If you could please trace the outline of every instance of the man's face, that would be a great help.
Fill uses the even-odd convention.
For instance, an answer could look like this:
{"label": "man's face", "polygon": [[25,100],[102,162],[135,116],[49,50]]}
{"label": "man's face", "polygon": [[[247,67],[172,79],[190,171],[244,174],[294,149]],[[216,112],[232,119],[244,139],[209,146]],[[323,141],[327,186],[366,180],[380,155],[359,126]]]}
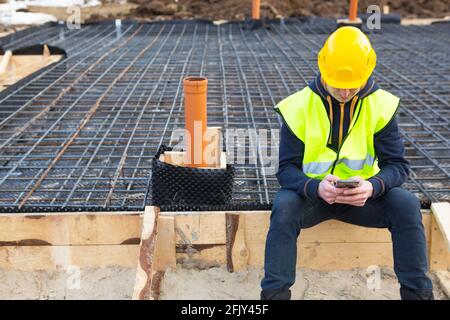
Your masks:
{"label": "man's face", "polygon": [[326,89],[330,94],[332,96],[338,101],[342,103],[344,103],[350,100],[360,91],[363,86],[360,88],[345,89],[341,89],[329,86],[328,84],[324,83],[324,85]]}

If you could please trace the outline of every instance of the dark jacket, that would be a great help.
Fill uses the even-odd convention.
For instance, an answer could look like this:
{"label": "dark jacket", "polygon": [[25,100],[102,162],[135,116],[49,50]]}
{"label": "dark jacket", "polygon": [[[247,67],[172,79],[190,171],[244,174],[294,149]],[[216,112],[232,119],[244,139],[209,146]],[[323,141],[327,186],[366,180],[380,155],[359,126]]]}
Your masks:
{"label": "dark jacket", "polygon": [[[372,196],[375,198],[384,194],[393,187],[399,186],[406,181],[409,174],[409,163],[404,157],[404,147],[400,137],[397,122],[395,118],[383,129],[374,136],[374,144],[380,172],[367,180],[372,183],[374,191]],[[287,126],[283,124],[281,129],[279,153],[279,168],[277,174],[277,178],[280,185],[284,188],[296,191],[299,195],[312,198],[318,198],[318,186],[321,180],[310,178],[302,171],[302,162],[304,151],[304,143],[293,134]],[[324,106],[330,119],[330,109],[326,98],[331,99],[332,105],[332,117],[333,121],[331,141],[329,141],[328,147],[337,150],[347,134],[351,116],[350,101],[346,103],[341,114],[341,110],[340,103],[329,95],[321,83],[319,74],[308,86],[321,97]],[[364,98],[379,89],[377,85],[371,77],[365,86],[358,94],[359,99]],[[343,120],[341,125],[341,116],[343,116]]]}

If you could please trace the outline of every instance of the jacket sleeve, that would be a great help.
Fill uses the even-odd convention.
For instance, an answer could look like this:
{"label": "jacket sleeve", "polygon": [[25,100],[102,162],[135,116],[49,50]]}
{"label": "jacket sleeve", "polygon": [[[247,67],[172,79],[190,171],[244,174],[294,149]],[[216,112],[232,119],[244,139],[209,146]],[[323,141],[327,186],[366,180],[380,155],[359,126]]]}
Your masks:
{"label": "jacket sleeve", "polygon": [[404,158],[404,147],[403,142],[400,136],[397,121],[395,117],[382,131],[376,134],[374,138],[375,152],[378,159],[378,164],[380,171],[372,178],[368,179],[372,184],[374,189],[373,198],[379,197],[389,191],[389,190],[402,184],[407,180],[410,172],[409,162]]}
{"label": "jacket sleeve", "polygon": [[287,126],[284,123],[281,128],[279,154],[279,167],[276,175],[279,183],[282,188],[289,189],[294,191],[301,196],[312,198],[318,198],[318,186],[321,180],[308,178],[302,169],[302,162],[304,151],[304,143],[293,134]]}

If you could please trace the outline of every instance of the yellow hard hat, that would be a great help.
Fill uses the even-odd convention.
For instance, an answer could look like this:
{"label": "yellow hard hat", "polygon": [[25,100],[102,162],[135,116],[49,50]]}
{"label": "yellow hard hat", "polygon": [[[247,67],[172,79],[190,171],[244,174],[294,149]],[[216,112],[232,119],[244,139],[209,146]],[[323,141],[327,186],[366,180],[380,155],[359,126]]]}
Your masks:
{"label": "yellow hard hat", "polygon": [[332,34],[331,34],[318,54],[318,67],[325,82],[332,87],[346,89],[359,88],[367,81],[374,69],[376,64],[376,54],[368,38],[362,31],[355,27],[347,26],[338,29]]}

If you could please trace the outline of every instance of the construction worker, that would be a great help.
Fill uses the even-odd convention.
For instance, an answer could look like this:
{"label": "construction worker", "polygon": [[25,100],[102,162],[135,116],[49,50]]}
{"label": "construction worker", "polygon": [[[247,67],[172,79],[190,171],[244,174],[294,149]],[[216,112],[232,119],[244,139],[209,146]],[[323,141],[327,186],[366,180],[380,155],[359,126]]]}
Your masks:
{"label": "construction worker", "polygon": [[[261,283],[261,299],[291,299],[290,287],[294,284],[297,258],[297,239],[302,229],[314,226],[326,220],[334,219],[361,226],[379,228],[388,228],[392,235],[394,268],[400,284],[400,295],[402,299],[433,299],[432,284],[428,276],[427,251],[424,229],[421,219],[420,203],[414,195],[399,186],[407,179],[409,172],[409,163],[404,157],[404,147],[401,140],[395,115],[399,105],[399,98],[378,87],[371,76],[376,64],[376,55],[367,36],[356,27],[343,27],[336,30],[327,40],[318,55],[319,74],[307,87],[281,101],[275,108],[283,120],[280,138],[278,180],[281,186],[274,199],[265,249],[265,274]],[[352,179],[358,182],[358,187],[336,187],[336,182],[342,179]]]}

